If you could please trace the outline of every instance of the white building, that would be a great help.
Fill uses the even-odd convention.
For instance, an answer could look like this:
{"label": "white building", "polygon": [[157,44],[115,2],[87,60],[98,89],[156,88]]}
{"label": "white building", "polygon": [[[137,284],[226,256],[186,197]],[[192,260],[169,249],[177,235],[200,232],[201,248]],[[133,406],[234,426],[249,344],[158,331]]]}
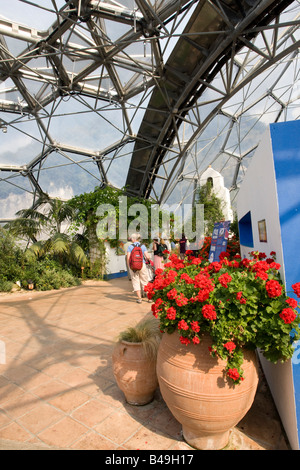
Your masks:
{"label": "white building", "polygon": [[224,183],[224,179],[222,175],[210,166],[202,174],[200,178],[200,188],[203,186],[209,181],[212,183],[213,191],[215,195],[223,201],[222,212],[223,210],[224,217],[226,221],[233,221],[233,212],[231,208],[230,194],[229,190],[225,187]]}

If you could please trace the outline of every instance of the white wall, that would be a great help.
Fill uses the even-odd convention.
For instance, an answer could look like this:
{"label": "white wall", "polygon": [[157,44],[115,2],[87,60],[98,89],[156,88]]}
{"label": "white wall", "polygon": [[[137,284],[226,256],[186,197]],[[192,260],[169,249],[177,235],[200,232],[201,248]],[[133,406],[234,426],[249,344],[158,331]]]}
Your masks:
{"label": "white wall", "polygon": [[116,254],[116,250],[115,248],[111,248],[108,243],[105,243],[106,253],[108,262],[107,263],[107,274],[114,274],[119,273],[122,271],[127,271],[126,265],[125,262],[125,255],[118,255]]}
{"label": "white wall", "polygon": [[[247,171],[237,198],[237,212],[239,221],[250,209],[251,213],[253,241],[254,247],[241,246],[241,253],[242,257],[249,257],[249,252],[254,251],[265,252],[268,257],[271,251],[276,251],[276,260],[282,267],[280,273],[284,280],[284,264],[281,237],[275,173],[272,155],[272,148],[269,128],[263,137]],[[260,242],[258,227],[258,222],[265,219],[266,220],[267,238],[267,242]]]}
{"label": "white wall", "polygon": [[222,208],[225,220],[233,221],[233,213],[231,207],[230,193],[228,189],[224,184],[224,179],[222,175],[211,167],[208,167],[203,173],[200,178],[200,187],[207,183],[208,178],[213,178],[213,191],[215,195],[223,201],[224,207]]}

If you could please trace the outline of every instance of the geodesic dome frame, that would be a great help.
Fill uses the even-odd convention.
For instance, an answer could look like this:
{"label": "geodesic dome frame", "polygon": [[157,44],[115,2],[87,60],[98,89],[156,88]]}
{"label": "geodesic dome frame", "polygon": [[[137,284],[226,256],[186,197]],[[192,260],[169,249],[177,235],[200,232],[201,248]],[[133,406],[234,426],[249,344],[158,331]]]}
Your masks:
{"label": "geodesic dome frame", "polygon": [[210,165],[222,173],[233,200],[258,142],[268,123],[299,118],[299,1],[275,0],[147,0],[108,1],[90,0],[45,0],[41,1],[11,0],[0,6],[0,125],[2,129],[0,152],[0,218],[7,219],[18,209],[32,204],[39,192],[48,192],[51,196],[66,198],[108,184],[118,187],[126,186],[128,193],[160,202],[191,202],[203,171]]}

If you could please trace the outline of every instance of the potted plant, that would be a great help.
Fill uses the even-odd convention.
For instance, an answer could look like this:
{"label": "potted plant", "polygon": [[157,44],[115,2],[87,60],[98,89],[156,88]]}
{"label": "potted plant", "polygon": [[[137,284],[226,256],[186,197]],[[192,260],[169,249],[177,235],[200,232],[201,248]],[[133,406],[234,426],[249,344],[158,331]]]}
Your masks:
{"label": "potted plant", "polygon": [[[156,272],[156,279],[146,287],[148,298],[153,300],[152,313],[160,320],[160,329],[165,332],[159,349],[157,363],[158,379],[162,395],[173,414],[182,423],[184,437],[194,447],[204,449],[222,448],[228,443],[229,430],[239,422],[251,406],[255,395],[258,379],[255,350],[259,348],[267,359],[273,362],[284,361],[293,356],[292,342],[300,338],[297,313],[298,301],[286,294],[279,273],[280,265],[276,263],[274,252],[268,260],[265,254],[253,253],[249,259],[242,259],[238,256],[231,260],[222,256],[220,262],[209,263],[189,255],[183,260],[172,254],[163,271]],[[295,293],[299,295],[299,282],[293,286]]]}
{"label": "potted plant", "polygon": [[125,331],[121,332],[119,336],[113,352],[113,370],[115,378],[119,387],[123,392],[128,403],[134,405],[143,405],[152,401],[155,391],[158,387],[158,383],[156,369],[156,362],[159,343],[161,339],[161,333],[159,329],[159,322],[152,316],[147,316],[135,326],[127,328]]}

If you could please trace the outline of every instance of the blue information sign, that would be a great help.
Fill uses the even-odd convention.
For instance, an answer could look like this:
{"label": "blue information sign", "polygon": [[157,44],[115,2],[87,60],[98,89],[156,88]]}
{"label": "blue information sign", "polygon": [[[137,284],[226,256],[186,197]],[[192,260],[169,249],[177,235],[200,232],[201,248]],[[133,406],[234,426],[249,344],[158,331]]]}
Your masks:
{"label": "blue information sign", "polygon": [[209,255],[209,262],[219,261],[219,257],[222,252],[226,251],[227,247],[229,231],[231,221],[226,221],[224,222],[215,223],[212,235],[211,245]]}

